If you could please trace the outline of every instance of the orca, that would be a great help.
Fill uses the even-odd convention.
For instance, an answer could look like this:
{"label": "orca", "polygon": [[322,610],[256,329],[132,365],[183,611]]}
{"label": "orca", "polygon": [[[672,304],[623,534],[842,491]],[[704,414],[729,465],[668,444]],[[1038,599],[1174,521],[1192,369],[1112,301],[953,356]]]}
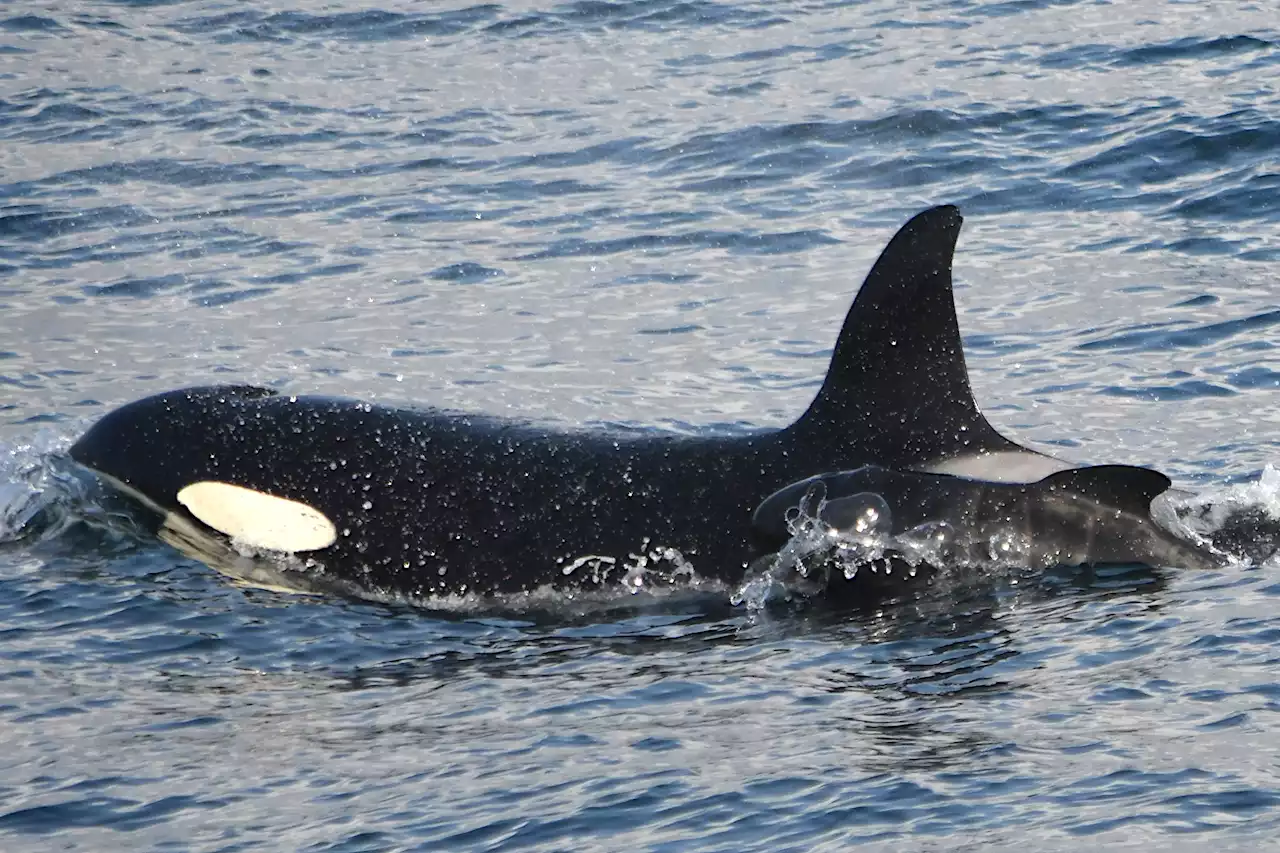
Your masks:
{"label": "orca", "polygon": [[[216,541],[295,556],[317,586],[410,597],[528,592],[548,585],[562,590],[617,583],[629,565],[666,563],[735,585],[763,550],[753,518],[774,493],[813,476],[874,465],[902,471],[1035,481],[1073,466],[1022,446],[1000,435],[980,412],[970,388],[952,292],[952,260],[963,217],[946,204],[915,215],[891,239],[862,284],[838,337],[824,382],[808,409],[787,427],[709,436],[559,428],[430,408],[394,407],[338,398],[286,395],[251,386],[196,387],[158,394],[116,409],[100,419],[69,449],[71,458],[154,511],[159,527],[187,543],[205,533]],[[1149,488],[1132,493],[1145,501]]]}
{"label": "orca", "polygon": [[781,551],[808,525],[818,524],[817,538],[803,543],[797,560],[777,566],[789,570],[856,573],[862,568],[887,575],[874,581],[881,587],[893,586],[895,571],[899,580],[936,572],[940,566],[997,565],[1040,569],[1052,567],[1125,563],[1188,569],[1220,568],[1227,556],[1211,545],[1176,537],[1152,516],[1152,501],[1170,490],[1170,479],[1154,470],[1126,465],[1105,465],[1065,469],[1030,483],[1010,483],[868,465],[855,470],[818,475],[789,485],[764,500],[753,515],[753,526],[762,544]]}

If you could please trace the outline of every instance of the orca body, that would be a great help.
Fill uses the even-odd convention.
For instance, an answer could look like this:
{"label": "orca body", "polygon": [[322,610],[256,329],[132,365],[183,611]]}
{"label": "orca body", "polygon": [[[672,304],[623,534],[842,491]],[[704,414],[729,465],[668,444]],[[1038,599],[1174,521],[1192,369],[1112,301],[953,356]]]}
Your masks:
{"label": "orca body", "polygon": [[787,428],[713,437],[558,430],[505,420],[428,409],[398,408],[324,397],[292,397],[250,387],[209,387],[168,392],[127,405],[104,416],[70,450],[73,459],[117,484],[168,519],[262,549],[297,554],[313,568],[312,575],[346,588],[414,596],[528,591],[548,584],[564,588],[619,581],[622,567],[639,560],[664,558],[693,567],[700,576],[737,584],[761,549],[752,514],[773,492],[815,475],[873,465],[902,470],[938,471],[990,478],[1013,470],[1023,479],[1038,479],[1070,465],[1019,446],[998,434],[979,411],[970,389],[952,295],[952,258],[962,220],[955,206],[940,206],[914,216],[894,236],[870,272],[844,321],[823,386],[806,412]]}
{"label": "orca body", "polygon": [[1151,516],[1152,501],[1171,487],[1168,477],[1149,469],[1120,465],[1065,469],[1031,483],[1005,483],[871,466],[815,476],[786,487],[767,498],[755,511],[752,522],[762,543],[780,550],[793,537],[804,514],[821,523],[833,550],[850,543],[856,556],[859,535],[865,537],[881,567],[912,577],[919,568],[931,573],[938,565],[1008,564],[1027,568],[1128,563],[1194,569],[1222,567],[1227,559],[1216,550],[1173,536]]}

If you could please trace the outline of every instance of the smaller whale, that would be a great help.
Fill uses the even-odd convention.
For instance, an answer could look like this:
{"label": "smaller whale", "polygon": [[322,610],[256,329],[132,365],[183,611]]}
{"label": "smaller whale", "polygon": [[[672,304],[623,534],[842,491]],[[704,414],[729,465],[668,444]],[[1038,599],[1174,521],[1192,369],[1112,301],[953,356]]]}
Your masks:
{"label": "smaller whale", "polygon": [[[934,574],[941,566],[1006,564],[1030,568],[1085,565],[1132,564],[1193,569],[1221,568],[1228,560],[1217,549],[1174,536],[1152,517],[1152,501],[1169,490],[1171,480],[1156,471],[1135,466],[1107,465],[1066,469],[1030,483],[1010,483],[868,465],[852,470],[822,474],[793,483],[766,498],[753,513],[753,528],[763,547],[779,550],[793,542],[807,520],[824,539],[809,543],[807,557],[814,554],[820,561],[842,552],[842,567],[853,568],[863,561],[873,572],[855,572],[846,581],[892,587],[895,570],[900,579]],[[839,586],[842,575],[830,572],[828,584]]]}

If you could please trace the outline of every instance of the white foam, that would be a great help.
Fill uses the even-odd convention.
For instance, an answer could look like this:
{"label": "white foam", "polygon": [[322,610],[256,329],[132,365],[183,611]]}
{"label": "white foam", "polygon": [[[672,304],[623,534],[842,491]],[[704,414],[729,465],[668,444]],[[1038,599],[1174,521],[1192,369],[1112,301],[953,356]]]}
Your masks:
{"label": "white foam", "polygon": [[0,446],[0,543],[18,541],[33,536],[53,535],[59,526],[50,516],[66,516],[58,509],[67,507],[74,496],[76,486],[53,463],[70,442],[70,437],[43,428],[26,443]]}
{"label": "white foam", "polygon": [[26,482],[0,482],[0,543],[20,538],[28,524],[40,510],[41,506],[39,491]]}
{"label": "white foam", "polygon": [[1228,556],[1237,561],[1258,562],[1263,565],[1280,565],[1280,548],[1276,548],[1275,532],[1280,519],[1280,470],[1268,462],[1256,481],[1223,486],[1196,493],[1170,490],[1152,502],[1152,514],[1157,523],[1174,534],[1203,544],[1213,542],[1229,531],[1228,540],[1234,539],[1233,545],[1226,545]]}

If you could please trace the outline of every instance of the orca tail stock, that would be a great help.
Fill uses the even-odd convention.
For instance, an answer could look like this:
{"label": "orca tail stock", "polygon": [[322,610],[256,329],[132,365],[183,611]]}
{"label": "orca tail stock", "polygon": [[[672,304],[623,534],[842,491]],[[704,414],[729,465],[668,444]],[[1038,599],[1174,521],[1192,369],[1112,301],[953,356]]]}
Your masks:
{"label": "orca tail stock", "polygon": [[999,434],[979,410],[970,385],[955,308],[952,281],[953,256],[963,220],[956,206],[942,205],[920,212],[904,224],[886,246],[864,281],[841,329],[824,383],[806,412],[786,430],[801,451],[825,458],[859,456],[883,466],[973,476],[991,476],[991,469],[1012,467],[1018,480],[1033,480],[1072,466],[1021,446]]}

